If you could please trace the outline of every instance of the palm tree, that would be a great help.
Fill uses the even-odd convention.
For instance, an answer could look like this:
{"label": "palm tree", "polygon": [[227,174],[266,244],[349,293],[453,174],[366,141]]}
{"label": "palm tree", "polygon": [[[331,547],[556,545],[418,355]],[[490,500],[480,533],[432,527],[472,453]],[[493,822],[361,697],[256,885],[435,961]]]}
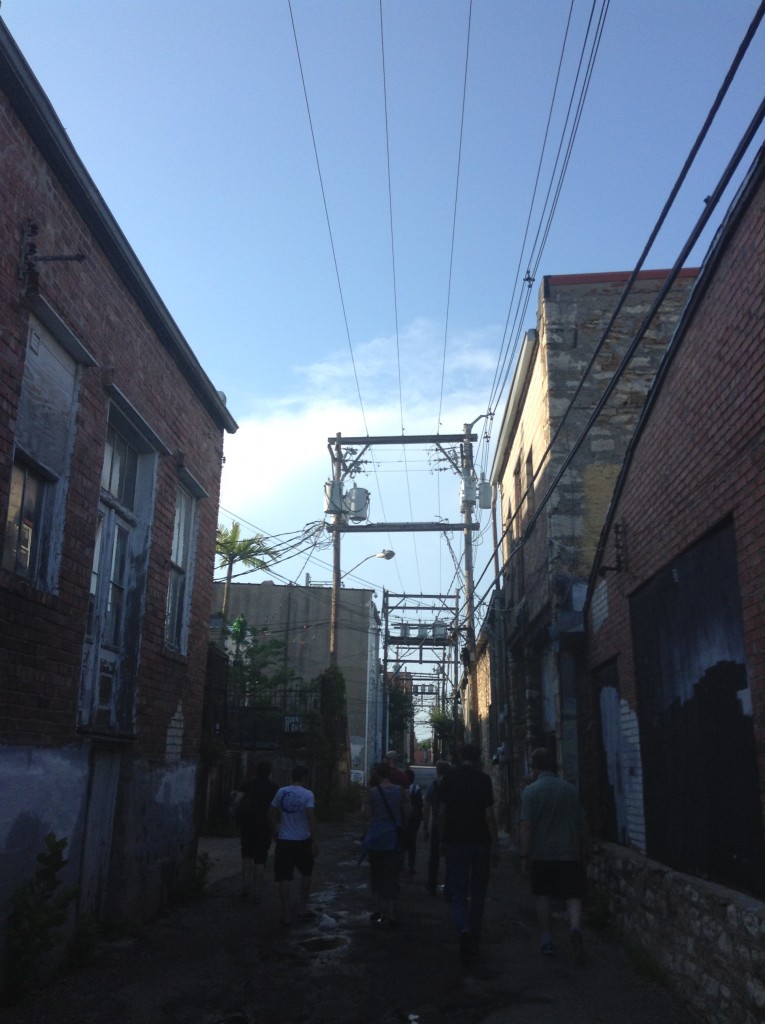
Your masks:
{"label": "palm tree", "polygon": [[275,551],[267,546],[264,537],[258,534],[249,538],[242,538],[240,524],[234,521],[229,529],[219,524],[216,537],[216,554],[220,560],[217,568],[226,568],[226,575],[223,600],[222,617],[225,623],[227,618],[230,588],[234,565],[240,564],[253,569],[268,570],[269,560],[276,556]]}

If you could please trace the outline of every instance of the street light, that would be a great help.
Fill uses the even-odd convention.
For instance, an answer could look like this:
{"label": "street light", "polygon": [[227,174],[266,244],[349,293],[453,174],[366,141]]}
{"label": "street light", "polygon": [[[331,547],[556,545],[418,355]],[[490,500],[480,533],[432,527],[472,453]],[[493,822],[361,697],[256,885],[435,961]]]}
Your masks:
{"label": "street light", "polygon": [[380,558],[385,560],[389,560],[395,557],[395,552],[384,548],[382,551],[369,555],[362,559],[355,565],[340,576],[340,580],[345,579],[343,578],[353,572],[363,563],[373,558]]}
{"label": "street light", "polygon": [[342,579],[366,561],[376,557],[389,560],[395,557],[395,552],[387,549],[380,552],[369,555],[362,559],[358,563],[341,575],[339,571],[339,560],[335,562],[333,574],[330,617],[329,658],[330,666],[337,666],[337,625],[340,583]]}

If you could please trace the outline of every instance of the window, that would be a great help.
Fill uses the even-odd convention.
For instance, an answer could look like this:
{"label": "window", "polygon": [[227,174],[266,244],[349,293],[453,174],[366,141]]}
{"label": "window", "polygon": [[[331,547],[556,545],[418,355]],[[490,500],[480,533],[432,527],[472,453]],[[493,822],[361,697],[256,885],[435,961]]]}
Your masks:
{"label": "window", "polygon": [[169,451],[116,387],[110,387],[112,401],[105,441],[93,558],[90,575],[89,607],[80,694],[80,723],[84,728],[129,735],[132,730],[135,687],[137,681],[155,484],[157,451]]}
{"label": "window", "polygon": [[188,637],[188,612],[190,604],[193,544],[196,522],[197,501],[184,487],[179,485],[177,492],[176,508],[168,589],[165,634],[165,641],[167,646],[182,653],[186,653]]}
{"label": "window", "polygon": [[70,458],[74,435],[80,364],[88,361],[72,342],[66,349],[36,318],[31,317],[18,410],[10,493],[2,555],[2,568],[23,578],[42,590],[54,591],[57,584],[58,567],[63,539],[64,512]]}
{"label": "window", "polygon": [[3,556],[3,568],[22,577],[32,580],[37,578],[41,557],[41,527],[45,502],[47,482],[41,475],[22,462],[17,462],[12,469],[11,490]]}

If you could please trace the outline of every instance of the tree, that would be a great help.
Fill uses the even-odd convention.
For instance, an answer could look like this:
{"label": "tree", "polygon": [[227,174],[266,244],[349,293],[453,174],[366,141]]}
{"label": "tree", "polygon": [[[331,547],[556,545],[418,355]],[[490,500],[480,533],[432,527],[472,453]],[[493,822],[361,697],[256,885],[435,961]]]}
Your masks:
{"label": "tree", "polygon": [[258,534],[249,538],[241,538],[241,528],[239,522],[233,522],[230,529],[219,525],[216,537],[216,554],[220,560],[217,568],[226,568],[222,613],[223,621],[227,621],[230,587],[234,566],[239,563],[249,568],[268,571],[269,560],[276,557],[275,551],[266,545],[265,538]]}

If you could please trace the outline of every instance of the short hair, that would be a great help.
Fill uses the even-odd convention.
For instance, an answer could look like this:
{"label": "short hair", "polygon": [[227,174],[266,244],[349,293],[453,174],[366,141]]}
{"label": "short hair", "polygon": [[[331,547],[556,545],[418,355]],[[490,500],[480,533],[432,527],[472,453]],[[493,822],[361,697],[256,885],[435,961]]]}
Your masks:
{"label": "short hair", "polygon": [[410,782],[414,782],[415,778],[415,773],[413,769],[407,768],[405,772]]}
{"label": "short hair", "polygon": [[548,748],[542,747],[538,747],[532,751],[531,758],[531,767],[543,771],[554,771],[555,763],[553,754]]}
{"label": "short hair", "polygon": [[309,771],[307,767],[303,765],[297,765],[293,767],[291,775],[292,781],[299,781],[309,777]]}
{"label": "short hair", "polygon": [[437,775],[443,775],[449,770],[450,766],[449,762],[445,760],[437,760],[435,766]]}
{"label": "short hair", "polygon": [[461,759],[473,762],[478,762],[480,759],[480,749],[476,744],[466,743],[461,747]]}
{"label": "short hair", "polygon": [[385,753],[385,761],[391,761],[395,763],[398,761],[398,754],[395,750],[391,750]]}
{"label": "short hair", "polygon": [[390,765],[384,761],[374,766],[374,775],[379,778],[390,778]]}

